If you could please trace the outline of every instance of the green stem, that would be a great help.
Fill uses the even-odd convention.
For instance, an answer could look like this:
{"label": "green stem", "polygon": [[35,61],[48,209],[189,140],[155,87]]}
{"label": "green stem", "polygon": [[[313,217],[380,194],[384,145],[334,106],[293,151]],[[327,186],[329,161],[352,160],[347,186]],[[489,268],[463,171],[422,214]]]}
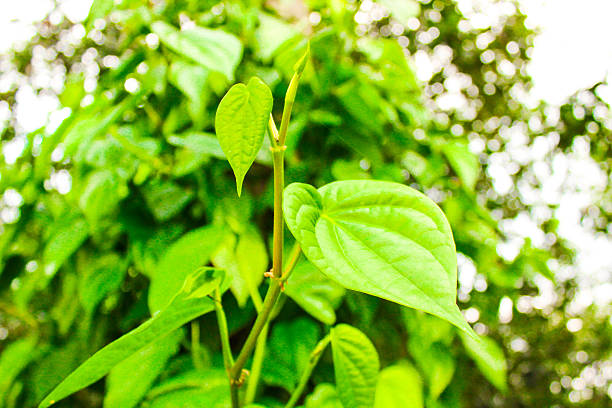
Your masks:
{"label": "green stem", "polygon": [[269,322],[264,327],[257,341],[253,357],[253,360],[245,394],[245,404],[248,405],[254,401],[261,372],[265,355],[269,326]]}
{"label": "green stem", "polygon": [[290,254],[281,278],[281,283],[284,284],[289,278],[300,257],[301,253],[301,249],[300,245],[296,242],[293,247]]}
{"label": "green stem", "polygon": [[201,370],[205,367],[201,357],[200,338],[200,326],[198,320],[193,320],[191,323],[191,344],[192,358],[194,366],[197,370]]}
{"label": "green stem", "polygon": [[238,394],[238,390],[231,386],[233,383],[230,371],[234,363],[232,355],[226,316],[222,306],[220,290],[217,288],[214,292],[214,302],[220,336],[222,349],[222,352],[225,369],[227,373],[230,384],[232,404],[232,408],[240,408],[240,404]]}
{"label": "green stem", "polygon": [[285,406],[285,408],[293,408],[303,393],[304,390],[313,371],[321,357],[326,347],[330,343],[331,339],[330,335],[326,335],[315,347],[310,356],[308,365],[303,372],[298,385],[291,395],[290,399]]}

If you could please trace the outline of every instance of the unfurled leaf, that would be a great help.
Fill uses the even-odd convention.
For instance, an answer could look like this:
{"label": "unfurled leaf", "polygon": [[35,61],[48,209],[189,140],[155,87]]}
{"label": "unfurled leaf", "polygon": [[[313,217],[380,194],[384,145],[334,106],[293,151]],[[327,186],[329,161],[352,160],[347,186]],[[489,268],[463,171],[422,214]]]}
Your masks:
{"label": "unfurled leaf", "polygon": [[152,277],[148,298],[149,307],[152,314],[164,308],[180,290],[187,276],[198,268],[208,263],[211,256],[220,244],[225,234],[225,228],[215,225],[210,225],[189,232],[171,245],[160,260]]}
{"label": "unfurled leaf", "polygon": [[377,377],[380,365],[377,352],[370,340],[360,330],[345,324],[340,324],[331,329],[331,339],[336,385],[340,400],[345,407],[360,408],[373,408]]}
{"label": "unfurled leaf", "polygon": [[498,389],[502,392],[506,392],[507,388],[506,376],[507,370],[507,366],[504,354],[502,349],[493,339],[486,337],[480,337],[478,341],[460,332],[460,336],[466,349],[467,354],[472,358],[483,375]]}
{"label": "unfurled leaf", "polygon": [[[82,364],[65,379],[40,403],[39,408],[45,408],[81,389],[88,386],[101,378],[117,365],[136,353],[143,352],[146,347],[177,329],[193,319],[214,310],[213,300],[208,295],[212,289],[210,284],[214,281],[216,287],[227,288],[225,273],[217,269],[208,268],[199,270],[188,276],[183,287],[167,306],[141,325],[103,348],[96,353]],[[209,288],[208,292],[200,290],[203,286]]]}
{"label": "unfurled leaf", "polygon": [[215,30],[199,27],[195,27],[184,30],[178,30],[172,26],[162,21],[158,21],[151,24],[152,31],[159,36],[161,42],[173,51],[195,62],[212,71],[216,71],[222,73],[228,80],[232,80],[234,76],[234,72],[242,56],[242,45],[239,39],[233,35],[221,30]]}
{"label": "unfurled leaf", "polygon": [[387,367],[381,371],[378,378],[374,408],[423,408],[424,404],[422,384],[421,378],[417,370],[407,362],[403,362],[399,364]]}
{"label": "unfurled leaf", "polygon": [[310,261],[329,277],[349,289],[366,293],[439,316],[469,333],[473,333],[456,305],[457,264],[454,241],[450,227],[444,215],[434,202],[419,192],[407,186],[390,182],[362,180],[333,182],[317,190],[310,185],[295,183],[286,188],[284,194],[284,212],[288,227],[302,247],[304,253]]}
{"label": "unfurled leaf", "polygon": [[315,318],[328,325],[333,325],[336,320],[335,310],[339,305],[345,292],[344,288],[324,275],[315,267],[310,262],[303,260],[296,265],[287,282],[285,293],[291,298],[307,312]]}
{"label": "unfurled leaf", "polygon": [[117,365],[111,370],[107,378],[106,389],[104,400],[104,408],[113,408],[118,407],[125,408],[132,408],[138,405],[156,379],[163,370],[169,358],[178,351],[180,343],[184,336],[182,331],[177,330],[157,340]]}
{"label": "unfurled leaf", "polygon": [[245,175],[252,164],[263,143],[266,126],[268,122],[273,102],[271,91],[265,83],[259,79],[254,77],[246,84],[237,84],[232,87],[223,98],[218,107],[215,120],[215,128],[220,145],[228,160],[235,174],[238,194],[240,196]]}

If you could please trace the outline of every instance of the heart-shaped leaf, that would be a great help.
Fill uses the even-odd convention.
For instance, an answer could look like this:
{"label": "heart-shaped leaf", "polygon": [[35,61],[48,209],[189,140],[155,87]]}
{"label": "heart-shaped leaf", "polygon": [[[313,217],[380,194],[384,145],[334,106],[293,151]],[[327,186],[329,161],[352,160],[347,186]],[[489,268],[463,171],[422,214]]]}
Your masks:
{"label": "heart-shaped leaf", "polygon": [[389,182],[366,180],[333,182],[317,190],[310,185],[295,183],[288,186],[284,193],[284,213],[289,229],[300,244],[306,257],[325,274],[347,288],[366,293],[439,316],[470,334],[475,335],[457,307],[455,299],[456,295],[457,269],[455,246],[450,226],[443,213],[436,204],[420,192],[401,184]]}
{"label": "heart-shaped leaf", "polygon": [[215,128],[220,145],[228,160],[235,174],[238,194],[240,197],[244,177],[254,160],[262,145],[267,122],[272,108],[273,100],[271,92],[267,85],[258,78],[254,77],[246,84],[237,84],[231,87],[218,106],[215,121]]}
{"label": "heart-shaped leaf", "polygon": [[377,377],[380,366],[377,352],[370,340],[359,330],[346,324],[340,324],[331,329],[331,340],[336,384],[339,397],[344,407],[359,408],[372,408],[374,404]]}

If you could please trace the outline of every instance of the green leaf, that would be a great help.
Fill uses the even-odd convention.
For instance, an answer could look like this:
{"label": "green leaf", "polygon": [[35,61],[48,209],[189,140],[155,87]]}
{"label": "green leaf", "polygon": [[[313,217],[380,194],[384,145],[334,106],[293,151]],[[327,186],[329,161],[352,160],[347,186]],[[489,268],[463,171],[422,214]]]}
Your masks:
{"label": "green leaf", "polygon": [[81,218],[73,218],[67,222],[61,221],[61,224],[54,234],[49,240],[45,246],[42,257],[44,266],[44,274],[49,280],[64,263],[82,244],[87,238],[89,234],[89,229],[85,220]]}
{"label": "green leaf", "polygon": [[7,400],[9,392],[14,381],[22,370],[30,363],[35,356],[35,351],[38,340],[37,336],[30,336],[15,341],[4,347],[3,351],[0,355],[0,408],[4,408],[4,402]]}
{"label": "green leaf", "polygon": [[188,97],[189,101],[188,109],[193,122],[199,125],[205,117],[205,111],[207,99],[209,94],[206,88],[207,82],[209,75],[209,70],[199,65],[192,64],[179,60],[172,63],[168,75],[168,81]]}
{"label": "green leaf", "polygon": [[238,235],[227,233],[222,242],[211,258],[212,261],[215,266],[225,269],[232,279],[230,288],[236,299],[240,307],[244,307],[250,294],[256,291],[259,285],[263,279],[263,275],[267,269],[268,263],[268,259],[267,250],[264,242],[258,231],[254,226],[247,224],[242,233]]}
{"label": "green leaf", "polygon": [[107,378],[106,389],[104,400],[104,407],[111,408],[119,407],[124,408],[134,408],[145,395],[155,380],[163,370],[169,358],[178,352],[180,343],[184,336],[182,331],[176,330],[168,335],[160,338],[117,365],[111,370]]}
{"label": "green leaf", "polygon": [[163,222],[172,218],[185,208],[193,198],[193,192],[187,191],[177,184],[169,181],[163,181],[161,182],[153,182],[146,185],[141,190],[148,208],[151,210],[156,220]]}
{"label": "green leaf", "polygon": [[285,294],[295,301],[299,306],[311,315],[325,324],[329,325],[333,325],[336,320],[335,310],[339,305],[345,292],[344,288],[328,278],[308,261],[302,260],[296,265],[287,282]]}
{"label": "green leaf", "polygon": [[479,163],[477,157],[469,151],[467,145],[456,142],[452,142],[444,145],[442,150],[453,169],[457,174],[464,186],[470,191],[474,191],[474,189],[480,173]]}
{"label": "green leaf", "polygon": [[290,322],[281,322],[274,325],[267,349],[262,371],[262,378],[268,384],[285,388],[289,392],[293,391],[302,373],[309,361],[310,354],[316,346],[319,335],[319,330],[317,324],[308,318],[300,318]]}
{"label": "green leaf", "polygon": [[444,215],[434,202],[421,193],[407,186],[390,182],[361,180],[333,182],[317,190],[310,185],[295,183],[288,186],[284,193],[284,211],[287,224],[308,259],[326,275],[347,288],[366,293],[439,316],[469,333],[473,333],[455,303],[457,275],[455,245],[450,227]]}
{"label": "green leaf", "polygon": [[208,263],[212,254],[220,244],[226,231],[222,226],[210,225],[189,232],[183,236],[169,247],[160,260],[152,277],[148,297],[148,303],[152,315],[164,308],[181,289],[181,287],[187,276],[198,268]]}
{"label": "green leaf", "polygon": [[409,349],[419,368],[423,373],[428,385],[429,391],[429,398],[435,401],[451,382],[455,371],[455,360],[447,347],[439,343],[430,344],[427,340],[420,337],[411,337],[409,343]]}
{"label": "green leaf", "polygon": [[345,324],[340,324],[331,329],[331,339],[336,385],[340,400],[345,407],[358,408],[373,408],[377,377],[379,369],[379,360],[377,352],[370,340],[360,330]]}
{"label": "green leaf", "polygon": [[507,375],[507,365],[503,351],[499,345],[492,339],[487,337],[480,337],[478,341],[460,332],[460,336],[466,349],[467,354],[472,358],[481,372],[489,382],[502,392],[507,392],[507,386],[506,377]]}
{"label": "green leaf", "polygon": [[387,367],[381,371],[378,377],[374,408],[423,408],[424,406],[422,383],[421,377],[416,369],[406,361],[399,364]]}
{"label": "green leaf", "polygon": [[255,32],[255,36],[257,48],[257,57],[265,62],[269,62],[283,45],[289,42],[294,42],[299,33],[295,26],[268,14],[261,12],[259,15],[259,26]]}
{"label": "green leaf", "polygon": [[305,408],[344,408],[339,398],[335,387],[331,384],[326,383],[322,383],[317,385],[313,392],[305,398]]}
{"label": "green leaf", "polygon": [[[81,389],[97,381],[109,372],[115,366],[136,353],[142,352],[147,346],[172,332],[193,319],[214,310],[214,302],[207,295],[217,286],[226,287],[227,285],[224,272],[217,269],[208,268],[199,270],[188,276],[182,288],[166,308],[133,330],[101,349],[82,364],[65,379],[39,404],[39,408],[45,408]],[[209,290],[201,290],[205,287]]]}
{"label": "green leaf", "polygon": [[233,35],[221,30],[213,30],[200,27],[196,27],[180,31],[168,24],[162,21],[158,21],[151,24],[152,31],[159,36],[161,42],[173,51],[195,62],[212,71],[220,72],[230,81],[233,79],[235,70],[242,57],[242,45],[239,39]]}
{"label": "green leaf", "polygon": [[95,20],[105,17],[112,9],[114,4],[114,0],[93,0],[87,19],[87,24],[88,28],[92,27]]}
{"label": "green leaf", "polygon": [[110,253],[97,258],[91,258],[89,262],[85,265],[84,275],[80,278],[78,290],[81,303],[86,312],[91,315],[99,303],[111,292],[117,290],[123,281],[127,270],[127,263],[123,260],[115,253]]}
{"label": "green leaf", "polygon": [[230,393],[227,375],[224,370],[214,369],[209,370],[189,371],[165,381],[150,391],[147,398],[150,402],[149,408],[226,408],[230,406]]}
{"label": "green leaf", "polygon": [[91,173],[87,180],[85,188],[79,198],[79,205],[88,220],[93,224],[113,212],[122,198],[119,178],[116,174],[109,170],[99,170]]}
{"label": "green leaf", "polygon": [[271,111],[273,102],[271,91],[265,83],[254,76],[247,85],[237,84],[231,87],[218,106],[215,121],[215,128],[220,145],[228,160],[235,174],[238,194],[240,197],[244,177],[252,164],[263,143],[264,135]]}

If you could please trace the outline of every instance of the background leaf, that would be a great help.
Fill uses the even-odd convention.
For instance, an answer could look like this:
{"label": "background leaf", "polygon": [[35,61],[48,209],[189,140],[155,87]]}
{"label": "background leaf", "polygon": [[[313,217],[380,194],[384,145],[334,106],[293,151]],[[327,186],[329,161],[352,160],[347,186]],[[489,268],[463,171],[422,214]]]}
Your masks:
{"label": "background leaf", "polygon": [[374,408],[424,408],[423,390],[422,380],[417,370],[408,363],[404,361],[392,366],[387,367],[381,371],[378,378]]}
{"label": "background leaf", "polygon": [[[220,270],[211,268],[199,270],[188,276],[182,289],[165,309],[133,330],[114,341],[97,352],[82,364],[66,378],[40,403],[39,408],[44,408],[95,382],[107,374],[114,367],[136,353],[140,353],[152,343],[168,335],[186,323],[204,314],[214,310],[214,302],[207,296],[214,288],[211,283],[224,287],[225,273]],[[202,292],[201,287],[206,287],[209,291]]]}
{"label": "background leaf", "polygon": [[363,408],[371,408],[374,403],[377,376],[379,369],[379,361],[377,352],[370,340],[360,330],[345,324],[340,324],[331,329],[331,340],[337,391],[342,404],[346,407]]}

